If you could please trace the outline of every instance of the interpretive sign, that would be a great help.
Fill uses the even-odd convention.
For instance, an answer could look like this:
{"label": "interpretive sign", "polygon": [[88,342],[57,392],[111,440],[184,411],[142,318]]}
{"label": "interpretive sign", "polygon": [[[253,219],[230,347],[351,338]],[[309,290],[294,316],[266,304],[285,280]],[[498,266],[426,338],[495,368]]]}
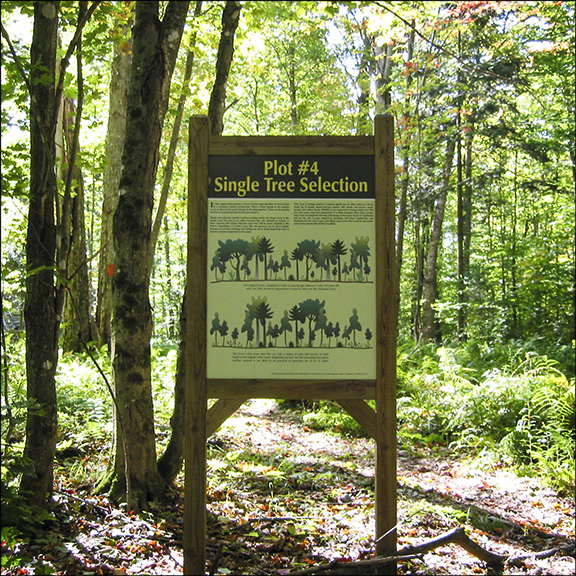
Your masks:
{"label": "interpretive sign", "polygon": [[[208,117],[195,117],[190,119],[188,194],[188,249],[186,313],[186,394],[184,551],[184,574],[205,574],[206,563],[206,439],[247,400],[257,398],[333,400],[352,415],[376,441],[375,508],[375,537],[377,555],[396,552],[396,345],[397,315],[394,216],[394,160],[393,119],[389,116],[376,116],[373,136],[341,136],[248,137],[210,136]],[[375,399],[376,410],[365,400]],[[208,409],[208,398],[216,399]],[[390,565],[387,574],[396,572]]]}
{"label": "interpretive sign", "polygon": [[372,156],[210,156],[208,162],[208,323],[207,378],[320,378],[374,379],[376,374],[375,332],[376,328],[374,160]]}

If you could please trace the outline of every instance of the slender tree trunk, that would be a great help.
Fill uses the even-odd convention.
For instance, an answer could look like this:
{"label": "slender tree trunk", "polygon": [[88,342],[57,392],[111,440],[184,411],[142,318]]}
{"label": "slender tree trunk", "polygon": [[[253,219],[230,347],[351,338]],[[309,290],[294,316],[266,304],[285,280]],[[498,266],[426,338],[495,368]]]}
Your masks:
{"label": "slender tree trunk", "polygon": [[422,336],[425,341],[437,340],[441,337],[434,307],[438,296],[438,259],[442,236],[444,215],[455,149],[456,139],[449,134],[442,174],[442,184],[436,203],[427,249],[423,293],[424,300],[422,318],[423,323],[422,330]]}
{"label": "slender tree trunk", "polygon": [[[409,140],[407,137],[405,142],[401,147],[402,169],[402,176],[400,184],[400,195],[397,222],[396,255],[397,275],[397,288],[396,288],[398,307],[400,306],[403,253],[405,226],[407,215],[407,200],[410,181]],[[406,93],[404,105],[403,124],[404,137],[408,132],[411,122],[410,99],[408,95],[412,82],[412,74],[410,69],[406,70]],[[406,52],[406,61],[411,62],[413,53],[414,31],[412,30],[408,37]]]}
{"label": "slender tree trunk", "polygon": [[461,145],[459,143],[458,158],[458,264],[458,331],[459,339],[466,340],[467,315],[466,307],[468,300],[468,281],[470,262],[471,225],[472,209],[472,186],[471,182],[472,174],[472,126],[465,137],[465,146],[464,159],[462,159]]}
{"label": "slender tree trunk", "polygon": [[25,306],[27,390],[28,408],[24,456],[29,459],[33,467],[32,474],[23,474],[19,492],[30,504],[44,506],[53,489],[53,463],[57,438],[57,404],[55,382],[58,353],[59,314],[54,277],[56,250],[55,200],[57,195],[55,135],[57,103],[55,89],[57,37],[59,1],[48,1],[34,4],[34,27],[30,57],[32,65],[30,75],[30,193],[26,247],[26,265],[27,269]]}
{"label": "slender tree trunk", "polygon": [[370,100],[370,85],[374,70],[374,56],[372,47],[373,45],[374,37],[366,32],[363,25],[360,29],[361,37],[363,44],[362,54],[359,66],[356,80],[360,93],[358,97],[358,117],[356,130],[358,134],[368,134],[372,133],[373,127],[369,116]]}
{"label": "slender tree trunk", "polygon": [[[196,33],[193,34],[188,51],[181,94],[179,99],[178,106],[173,126],[163,177],[163,182],[157,210],[152,230],[151,241],[151,252],[150,257],[152,262],[154,255],[155,248],[159,234],[161,225],[164,219],[164,215],[172,178],[174,162],[178,143],[180,136],[180,130],[191,76],[194,62],[194,53],[196,38]],[[202,0],[197,0],[194,13],[195,20],[200,13],[202,5]]]}
{"label": "slender tree trunk", "polygon": [[376,63],[376,114],[387,114],[392,103],[392,98],[389,84],[392,69],[393,59],[392,61],[393,43],[388,43],[385,50],[378,46],[375,47]]}
{"label": "slender tree trunk", "polygon": [[[183,305],[181,309],[179,328],[180,334],[177,361],[177,366],[174,395],[174,410],[170,421],[171,429],[171,435],[167,446],[164,452],[158,461],[158,470],[165,481],[170,484],[175,480],[182,467],[184,455],[185,427],[185,357],[186,342],[185,340],[186,326],[186,306]],[[186,291],[182,300],[186,301]]]}
{"label": "slender tree trunk", "polygon": [[[96,317],[99,345],[109,344],[112,306],[111,302],[112,294],[113,257],[112,234],[112,218],[117,206],[122,154],[126,124],[127,95],[132,58],[132,51],[129,43],[115,45],[111,71],[108,123],[105,148],[106,161],[104,166],[103,181],[103,194],[101,224],[100,253],[98,270],[97,308]],[[129,34],[129,27],[125,25],[122,29],[123,36]]]}
{"label": "slender tree trunk", "polygon": [[466,324],[466,315],[464,310],[466,295],[464,261],[463,256],[464,232],[464,216],[463,199],[464,195],[462,141],[462,112],[460,106],[457,115],[457,121],[458,131],[456,148],[457,198],[457,283],[458,287],[457,296],[458,309],[457,322],[457,328],[458,338],[461,342],[466,340],[465,328]]}
{"label": "slender tree trunk", "polygon": [[157,469],[151,377],[151,353],[152,319],[149,296],[150,270],[150,247],[154,190],[162,128],[168,104],[169,88],[188,10],[189,1],[169,1],[163,20],[159,19],[159,1],[136,2],[133,42],[133,61],[128,97],[127,120],[117,209],[113,219],[114,271],[112,279],[112,360],[119,424],[118,430],[123,436],[123,442],[117,442],[110,487],[111,495],[116,498],[126,497],[129,509],[139,510],[147,507],[148,501],[163,496],[167,488]]}
{"label": "slender tree trunk", "polygon": [[208,114],[210,122],[210,127],[212,135],[218,135],[223,133],[223,119],[225,110],[227,83],[234,52],[234,45],[235,33],[238,25],[241,9],[241,3],[237,1],[228,0],[225,5],[222,17],[222,28],[219,45],[216,68],[216,75],[210,100]]}
{"label": "slender tree trunk", "polygon": [[70,118],[75,117],[78,126],[80,115],[75,113],[75,107],[72,101],[66,97],[64,101],[64,133],[66,145],[68,152],[68,168],[71,172],[69,178],[74,189],[72,194],[67,183],[64,200],[70,203],[70,209],[66,211],[69,216],[69,221],[62,223],[61,227],[63,234],[69,237],[65,266],[67,283],[64,299],[62,339],[62,352],[83,352],[85,344],[95,339],[95,332],[91,312],[91,293],[88,273],[84,205],[84,186],[82,173],[70,151],[77,145],[78,135],[78,128],[70,126]]}
{"label": "slender tree trunk", "polygon": [[[185,423],[185,363],[186,307],[187,298],[192,296],[185,291],[183,297],[180,318],[180,332],[175,389],[175,400],[174,409],[171,419],[171,436],[167,447],[158,462],[158,468],[162,476],[167,483],[173,483],[182,466],[184,455]],[[211,134],[220,135],[223,128],[223,117],[225,112],[226,84],[232,62],[235,34],[240,15],[240,2],[227,2],[224,11],[222,21],[221,44],[225,44],[225,48],[220,45],[218,53],[216,76],[210,101],[209,114],[211,125]]]}

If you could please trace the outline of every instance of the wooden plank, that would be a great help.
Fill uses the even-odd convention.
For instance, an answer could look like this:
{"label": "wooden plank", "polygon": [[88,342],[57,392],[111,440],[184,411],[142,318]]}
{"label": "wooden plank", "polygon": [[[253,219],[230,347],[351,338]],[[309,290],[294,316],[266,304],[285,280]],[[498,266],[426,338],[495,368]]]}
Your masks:
{"label": "wooden plank", "polygon": [[[380,115],[375,118],[374,130],[375,138],[376,225],[376,242],[377,264],[376,274],[377,290],[377,364],[376,397],[377,433],[375,489],[376,493],[376,535],[378,555],[388,555],[396,553],[397,531],[397,447],[396,424],[396,351],[397,329],[395,236],[395,210],[394,121],[391,115]],[[388,567],[386,574],[397,574],[397,566]]]}
{"label": "wooden plank", "polygon": [[352,400],[340,399],[342,400],[337,400],[338,404],[350,414],[362,427],[365,432],[370,435],[373,439],[377,439],[376,412],[363,400]]}
{"label": "wooden plank", "polygon": [[210,407],[207,414],[207,421],[206,436],[209,437],[216,432],[219,427],[246,401],[250,398],[242,395],[242,397],[230,398],[219,398],[215,404]]}
{"label": "wooden plank", "polygon": [[347,399],[376,399],[376,385],[374,381],[367,380],[363,381],[320,380],[312,381],[305,380],[229,379],[208,379],[208,397],[213,398],[236,397],[264,398],[287,399],[330,399],[334,400]]}
{"label": "wooden plank", "polygon": [[292,155],[296,154],[317,155],[374,155],[374,138],[370,136],[336,136],[332,137],[302,136],[279,137],[269,136],[212,136],[210,140],[210,155]]}
{"label": "wooden plank", "polygon": [[206,544],[206,427],[207,400],[206,375],[207,230],[208,141],[209,125],[207,117],[195,116],[190,119],[188,173],[188,252],[186,296],[187,315],[186,338],[186,384],[185,487],[183,550],[184,554],[184,574],[205,574],[206,562],[205,554]]}

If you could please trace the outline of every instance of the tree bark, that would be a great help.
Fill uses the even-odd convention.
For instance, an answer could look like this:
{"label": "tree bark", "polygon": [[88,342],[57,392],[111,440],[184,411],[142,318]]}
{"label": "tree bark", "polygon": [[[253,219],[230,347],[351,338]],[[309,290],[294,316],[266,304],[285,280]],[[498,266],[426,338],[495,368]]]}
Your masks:
{"label": "tree bark", "polygon": [[422,315],[422,337],[424,341],[438,340],[440,336],[440,329],[437,321],[436,312],[434,307],[438,296],[438,259],[442,236],[443,224],[445,208],[455,150],[456,139],[449,133],[445,158],[443,166],[441,187],[436,202],[427,249],[423,291],[424,301]]}
{"label": "tree bark", "polygon": [[368,134],[372,133],[373,127],[369,114],[370,104],[370,85],[371,79],[374,73],[374,56],[373,49],[374,37],[366,31],[365,26],[366,22],[364,21],[359,29],[360,36],[363,44],[361,57],[356,80],[360,93],[357,100],[358,104],[358,117],[356,125],[357,134]]}
{"label": "tree bark", "polygon": [[[122,154],[126,124],[127,95],[132,58],[131,46],[127,43],[116,45],[111,72],[108,122],[105,149],[106,162],[104,167],[102,191],[103,197],[101,223],[100,254],[98,269],[98,279],[96,319],[98,330],[99,346],[109,344],[110,338],[113,261],[112,230],[112,218],[117,206]],[[122,33],[127,36],[129,32],[127,25],[122,27]]]}
{"label": "tree bark", "polygon": [[464,158],[462,158],[461,144],[459,141],[458,152],[458,262],[457,266],[458,272],[458,336],[461,341],[466,339],[468,288],[468,280],[470,265],[470,253],[472,206],[472,142],[473,138],[472,125],[470,130],[465,136],[465,145]]}
{"label": "tree bark", "polygon": [[156,454],[151,377],[151,353],[152,319],[149,296],[150,270],[150,246],[154,190],[163,122],[168,104],[169,88],[190,2],[172,1],[168,3],[163,21],[159,20],[159,1],[137,2],[133,38],[133,59],[128,97],[127,120],[117,207],[113,221],[114,271],[112,279],[112,362],[116,397],[119,408],[115,457],[113,461],[113,474],[109,482],[111,496],[118,499],[125,496],[130,510],[146,509],[149,500],[163,497],[167,487],[158,472]]}
{"label": "tree bark", "polygon": [[[70,184],[67,184],[64,196],[64,201],[69,202],[68,221],[61,223],[62,234],[68,237],[66,244],[68,248],[64,263],[67,283],[64,298],[62,340],[62,352],[83,352],[86,344],[94,340],[96,336],[92,320],[90,283],[88,274],[86,242],[84,200],[84,186],[82,172],[75,160],[75,155],[71,152],[77,144],[78,134],[78,128],[70,126],[70,118],[74,117],[79,124],[79,116],[71,99],[66,98],[63,104],[64,136],[67,151],[69,176]],[[74,185],[74,193],[69,189]]]}
{"label": "tree bark", "polygon": [[[190,296],[185,290],[183,298],[180,319],[180,331],[175,388],[175,397],[174,410],[170,421],[171,427],[171,436],[167,448],[159,460],[158,465],[160,473],[167,483],[173,483],[182,466],[184,455],[185,423],[185,370],[186,300]],[[211,117],[209,113],[211,124],[211,131],[213,135],[220,135],[223,128],[223,118],[225,111],[226,85],[221,83],[220,79],[227,79],[232,62],[234,38],[240,14],[240,4],[236,2],[227,2],[222,19],[221,43],[226,43],[227,49],[219,48],[219,55],[217,67],[222,69],[217,70],[210,101]],[[235,25],[231,25],[228,21],[232,14],[235,19]],[[227,56],[219,57],[225,52]]]}
{"label": "tree bark", "polygon": [[21,477],[20,494],[32,505],[44,506],[53,489],[53,463],[57,438],[57,404],[55,382],[58,353],[59,314],[54,277],[56,250],[55,200],[57,195],[55,133],[57,104],[55,86],[59,1],[48,1],[34,4],[34,25],[31,49],[30,96],[30,193],[26,247],[26,262],[27,270],[25,303],[27,394],[28,407],[24,456],[30,460],[33,470]]}
{"label": "tree bark", "polygon": [[[183,303],[181,310],[179,328],[180,335],[177,359],[177,368],[175,380],[174,401],[174,409],[170,420],[171,430],[171,434],[168,445],[158,461],[158,469],[163,479],[170,485],[175,480],[182,467],[184,456],[185,426],[185,377],[186,373],[185,354],[186,343],[185,339],[186,329],[186,307]],[[182,301],[185,303],[186,299],[186,290]]]}
{"label": "tree bark", "polygon": [[[180,136],[180,130],[183,117],[188,90],[194,62],[194,54],[196,38],[196,33],[194,33],[188,50],[182,88],[174,121],[163,177],[163,182],[157,210],[152,229],[151,242],[151,264],[153,261],[154,253],[163,219],[166,205],[169,193],[177,147]],[[194,18],[197,18],[200,13],[202,5],[202,0],[197,0],[194,12]]]}
{"label": "tree bark", "polygon": [[[403,256],[405,225],[407,217],[407,204],[408,190],[410,183],[410,173],[409,140],[403,143],[400,148],[400,154],[402,161],[402,175],[400,185],[400,195],[397,222],[396,253],[397,277],[397,286],[396,288],[398,309],[400,306],[401,284]],[[412,75],[411,70],[407,67],[406,74],[406,84],[403,120],[403,133],[408,132],[411,121],[411,106],[409,92],[411,88],[412,80]],[[414,32],[408,35],[406,50],[406,62],[411,62],[413,54],[414,36]]]}
{"label": "tree bark", "polygon": [[238,25],[241,8],[241,3],[237,1],[228,0],[225,5],[222,17],[222,28],[219,45],[216,68],[216,75],[210,100],[208,114],[211,127],[211,133],[215,136],[223,133],[223,119],[225,110],[227,83],[234,52],[234,42],[236,29]]}

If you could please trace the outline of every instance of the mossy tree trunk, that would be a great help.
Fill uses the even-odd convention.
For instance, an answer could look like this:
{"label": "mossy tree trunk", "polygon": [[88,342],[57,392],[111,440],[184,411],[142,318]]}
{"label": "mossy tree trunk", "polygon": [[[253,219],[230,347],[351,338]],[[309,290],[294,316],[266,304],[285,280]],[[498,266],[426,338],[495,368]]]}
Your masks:
{"label": "mossy tree trunk", "polygon": [[159,18],[160,3],[156,1],[136,2],[133,36],[133,58],[128,96],[126,129],[117,207],[113,220],[114,271],[112,278],[112,361],[116,399],[118,404],[115,450],[111,475],[107,483],[113,498],[126,498],[130,510],[145,509],[149,501],[164,496],[166,485],[158,472],[156,454],[151,377],[151,352],[152,320],[149,293],[151,268],[150,247],[154,190],[163,122],[167,108],[170,83],[190,2],[172,1],[168,2],[163,20]]}
{"label": "mossy tree trunk", "polygon": [[[184,457],[185,407],[185,367],[186,299],[194,296],[188,295],[185,290],[183,299],[180,320],[180,333],[175,390],[174,409],[171,419],[171,435],[168,446],[159,461],[159,470],[166,482],[170,483],[174,481],[182,466]],[[235,1],[227,1],[223,11],[221,34],[216,69],[216,78],[214,83],[209,106],[209,117],[211,125],[211,134],[220,135],[223,129],[223,119],[225,111],[226,93],[227,82],[233,57],[235,33],[240,18],[241,4]]]}

